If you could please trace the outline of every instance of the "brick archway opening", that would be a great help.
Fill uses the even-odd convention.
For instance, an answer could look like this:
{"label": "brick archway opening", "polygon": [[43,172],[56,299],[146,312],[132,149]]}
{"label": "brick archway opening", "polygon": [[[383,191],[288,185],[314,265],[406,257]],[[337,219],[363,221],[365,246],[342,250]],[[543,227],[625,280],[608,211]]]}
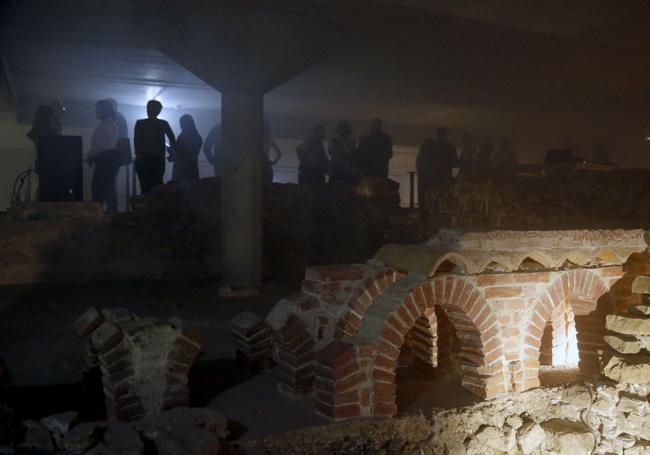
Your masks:
{"label": "brick archway opening", "polygon": [[434,407],[443,407],[462,406],[480,400],[477,396],[462,387],[462,380],[460,366],[462,360],[460,356],[462,344],[458,337],[455,327],[441,306],[436,305],[427,309],[423,315],[418,318],[413,326],[406,334],[398,357],[395,376],[397,413],[427,412]]}
{"label": "brick archway opening", "polygon": [[[553,282],[536,304],[536,308],[527,331],[524,362],[531,371],[527,373],[530,377],[537,376],[541,385],[554,385],[578,374],[597,374],[600,369],[597,351],[604,347],[605,315],[611,311],[611,301],[607,287],[601,278],[592,271],[583,269],[569,271]],[[524,390],[531,387],[521,384],[517,390]]]}

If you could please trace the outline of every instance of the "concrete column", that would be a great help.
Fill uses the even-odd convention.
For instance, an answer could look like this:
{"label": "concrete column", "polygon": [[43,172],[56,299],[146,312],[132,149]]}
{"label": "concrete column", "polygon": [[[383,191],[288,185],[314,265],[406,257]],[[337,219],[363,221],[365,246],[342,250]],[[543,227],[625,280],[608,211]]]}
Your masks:
{"label": "concrete column", "polygon": [[222,140],[224,160],[221,194],[221,223],[222,277],[235,288],[254,288],[262,285],[262,191],[263,187],[262,172],[263,126],[263,94],[234,91],[223,91],[222,96]]}

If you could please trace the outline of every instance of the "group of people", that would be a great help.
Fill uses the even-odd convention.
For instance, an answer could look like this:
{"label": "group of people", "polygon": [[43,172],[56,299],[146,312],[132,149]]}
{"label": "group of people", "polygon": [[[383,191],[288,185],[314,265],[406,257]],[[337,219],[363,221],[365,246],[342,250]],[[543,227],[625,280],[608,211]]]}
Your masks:
{"label": "group of people", "polygon": [[[213,165],[215,176],[223,176],[223,154],[221,125],[216,125],[203,140],[196,127],[193,117],[187,113],[179,118],[181,133],[177,138],[168,122],[158,118],[163,107],[159,101],[151,100],[146,105],[147,118],[136,121],[133,134],[135,169],[142,193],[149,193],[154,186],[162,184],[167,160],[173,163],[172,180],[199,179],[198,156],[202,150],[207,161]],[[384,132],[382,119],[372,119],[369,133],[360,137],[358,143],[354,138],[351,123],[345,120],[339,122],[326,150],[323,142],[327,132],[322,125],[314,126],[309,137],[297,147],[298,166],[298,180],[300,184],[319,184],[327,181],[356,185],[361,177],[388,177],[389,163],[393,156],[393,145],[391,136]],[[476,150],[471,134],[463,135],[460,155],[448,139],[446,128],[439,128],[435,139],[429,138],[422,143],[416,159],[420,198],[428,185],[450,179],[456,167],[461,174],[479,174],[513,172],[518,168],[517,156],[506,139],[494,154],[492,144],[486,143]],[[93,200],[102,203],[108,212],[115,212],[117,208],[116,179],[120,166],[130,164],[132,159],[127,123],[114,98],[96,102],[95,114],[99,122],[93,133],[86,161],[93,167],[92,192]],[[47,106],[41,106],[37,111],[32,129],[27,135],[37,145],[42,134],[62,134],[62,123],[65,110],[59,101]],[[262,172],[264,183],[273,182],[273,166],[283,155],[271,136],[270,125],[265,118],[263,127]]]}
{"label": "group of people", "polygon": [[[392,138],[383,130],[383,122],[379,119],[374,119],[371,124],[370,132],[360,138],[359,143],[355,141],[350,123],[345,120],[339,122],[335,129],[335,136],[330,139],[326,153],[323,143],[325,136],[325,128],[321,125],[314,126],[310,136],[296,148],[299,161],[299,172],[298,179],[300,184],[313,184],[324,183],[328,175],[330,182],[341,182],[355,185],[361,176],[388,177],[389,162],[393,156]],[[418,175],[419,187],[423,189],[433,183],[452,179],[454,167],[461,174],[515,173],[519,165],[517,155],[507,139],[501,142],[499,149],[495,152],[492,143],[485,143],[477,150],[469,133],[462,136],[462,147],[459,155],[455,146],[449,141],[446,128],[439,128],[435,138],[427,138],[422,144],[416,157],[416,168]]]}
{"label": "group of people", "polygon": [[[172,128],[167,121],[158,118],[163,107],[159,101],[151,100],[146,105],[147,118],[136,121],[133,133],[133,144],[135,159],[135,168],[142,194],[149,193],[154,186],[162,184],[167,160],[173,163],[172,180],[199,179],[198,157],[201,151],[212,165],[216,176],[223,176],[223,148],[221,142],[221,125],[215,126],[209,133],[204,142],[196,127],[193,117],[187,113],[179,119],[181,133],[176,137]],[[101,203],[109,213],[117,211],[117,198],[116,181],[119,168],[132,162],[131,146],[126,119],[118,110],[117,102],[113,98],[96,102],[95,114],[99,122],[93,132],[85,162],[94,168],[91,188],[93,200]],[[54,102],[50,105],[40,106],[37,110],[32,128],[26,135],[38,146],[42,135],[61,135],[65,110],[60,102]],[[273,166],[281,157],[280,149],[271,138],[269,123],[265,119],[263,141],[264,155],[262,162],[264,182],[273,182]]]}
{"label": "group of people", "polygon": [[[152,100],[147,103],[147,118],[138,120],[135,125],[133,139],[135,158],[135,170],[139,180],[142,193],[149,193],[153,187],[162,183],[167,159],[174,162],[172,178],[176,180],[198,178],[198,165],[197,160],[203,141],[196,128],[194,120],[190,115],[181,115],[180,122],[181,133],[177,138],[168,122],[158,118],[163,106],[158,100]],[[96,103],[95,114],[100,123],[94,130],[86,161],[94,167],[92,185],[93,200],[104,204],[108,212],[117,211],[116,178],[120,166],[131,163],[131,152],[126,121],[117,109],[117,104],[114,100],[108,99]]]}
{"label": "group of people", "polygon": [[300,184],[315,184],[324,183],[327,175],[330,182],[340,182],[355,185],[361,176],[380,177],[388,177],[389,162],[393,156],[392,138],[383,131],[383,122],[379,119],[374,119],[371,124],[370,133],[361,137],[358,144],[353,137],[353,131],[349,122],[344,120],[339,122],[335,129],[336,135],[330,140],[327,155],[323,143],[326,134],[325,129],[322,125],[314,126],[310,136],[296,148],[299,163],[298,178]]}

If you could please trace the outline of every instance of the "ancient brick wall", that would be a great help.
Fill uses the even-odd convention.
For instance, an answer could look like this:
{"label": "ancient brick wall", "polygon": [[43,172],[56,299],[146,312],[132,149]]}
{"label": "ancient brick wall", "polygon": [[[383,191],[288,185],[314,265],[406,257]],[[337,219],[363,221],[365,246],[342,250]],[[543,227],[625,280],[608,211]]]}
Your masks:
{"label": "ancient brick wall", "polygon": [[641,169],[604,172],[580,173],[570,176],[537,177],[515,176],[481,177],[461,176],[452,183],[431,187],[424,202],[427,227],[487,228],[492,229],[522,229],[541,228],[550,229],[633,227],[647,227],[650,223],[650,171]]}

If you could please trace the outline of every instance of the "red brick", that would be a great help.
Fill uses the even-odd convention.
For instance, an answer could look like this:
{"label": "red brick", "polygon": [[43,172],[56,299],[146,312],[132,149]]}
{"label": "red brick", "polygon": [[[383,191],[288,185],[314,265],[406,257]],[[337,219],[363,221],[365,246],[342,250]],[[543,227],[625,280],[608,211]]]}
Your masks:
{"label": "red brick", "polygon": [[433,306],[433,294],[432,283],[430,282],[426,282],[421,288],[425,303],[427,307],[429,307]]}
{"label": "red brick", "polygon": [[507,310],[512,311],[519,311],[523,310],[526,306],[526,301],[522,299],[510,299],[506,301],[506,305],[505,306]]}
{"label": "red brick", "polygon": [[396,375],[395,371],[387,371],[379,369],[374,369],[373,372],[373,378],[377,381],[389,382],[394,383],[396,376]]}
{"label": "red brick", "polygon": [[84,338],[88,336],[98,328],[104,321],[104,317],[95,306],[91,306],[76,320],[74,321],[73,325],[76,331],[80,336]]}
{"label": "red brick", "polygon": [[403,327],[407,330],[414,324],[416,319],[414,318],[410,312],[406,309],[405,305],[400,305],[398,309],[397,310],[397,315],[404,323]]}
{"label": "red brick", "polygon": [[503,298],[518,297],[521,293],[521,287],[517,286],[510,286],[508,287],[497,287],[487,288],[485,291],[485,299]]}
{"label": "red brick", "polygon": [[444,294],[445,280],[441,278],[436,278],[438,279],[434,279],[434,304],[440,305],[443,304]]}
{"label": "red brick", "polygon": [[381,368],[383,368],[389,370],[393,370],[397,367],[397,363],[396,359],[393,359],[385,356],[380,353],[378,353],[376,359],[375,365]]}
{"label": "red brick", "polygon": [[443,300],[440,304],[452,304],[451,297],[452,293],[454,289],[457,284],[457,279],[454,277],[446,277],[445,280],[445,284]]}
{"label": "red brick", "polygon": [[373,415],[377,417],[389,417],[394,416],[397,412],[397,405],[393,402],[391,403],[375,403],[373,410]]}
{"label": "red brick", "polygon": [[550,280],[550,272],[546,271],[541,272],[519,273],[514,275],[515,282],[520,283],[548,283]]}
{"label": "red brick", "polygon": [[320,350],[316,355],[317,362],[331,367],[336,368],[348,362],[356,357],[356,352],[352,344],[342,341],[334,340]]}
{"label": "red brick", "polygon": [[344,405],[356,404],[360,404],[360,395],[358,390],[348,392],[340,393],[317,393],[317,400],[328,405],[332,407],[340,407]]}
{"label": "red brick", "polygon": [[377,351],[382,354],[389,358],[393,359],[397,359],[400,353],[400,349],[392,344],[382,339],[378,342],[377,347]]}
{"label": "red brick", "polygon": [[512,273],[504,273],[502,274],[481,274],[476,277],[476,285],[480,287],[502,286],[512,284],[514,281]]}
{"label": "red brick", "polygon": [[402,334],[398,333],[389,327],[385,327],[382,332],[381,337],[385,340],[391,343],[398,348],[402,346],[404,339]]}
{"label": "red brick", "polygon": [[463,301],[461,298],[465,289],[468,284],[463,280],[457,279],[457,283],[450,298],[449,303],[459,307]]}
{"label": "red brick", "polygon": [[113,322],[107,321],[102,324],[93,332],[90,339],[93,346],[99,354],[106,352],[115,347],[119,344],[123,337],[123,333],[121,331]]}

